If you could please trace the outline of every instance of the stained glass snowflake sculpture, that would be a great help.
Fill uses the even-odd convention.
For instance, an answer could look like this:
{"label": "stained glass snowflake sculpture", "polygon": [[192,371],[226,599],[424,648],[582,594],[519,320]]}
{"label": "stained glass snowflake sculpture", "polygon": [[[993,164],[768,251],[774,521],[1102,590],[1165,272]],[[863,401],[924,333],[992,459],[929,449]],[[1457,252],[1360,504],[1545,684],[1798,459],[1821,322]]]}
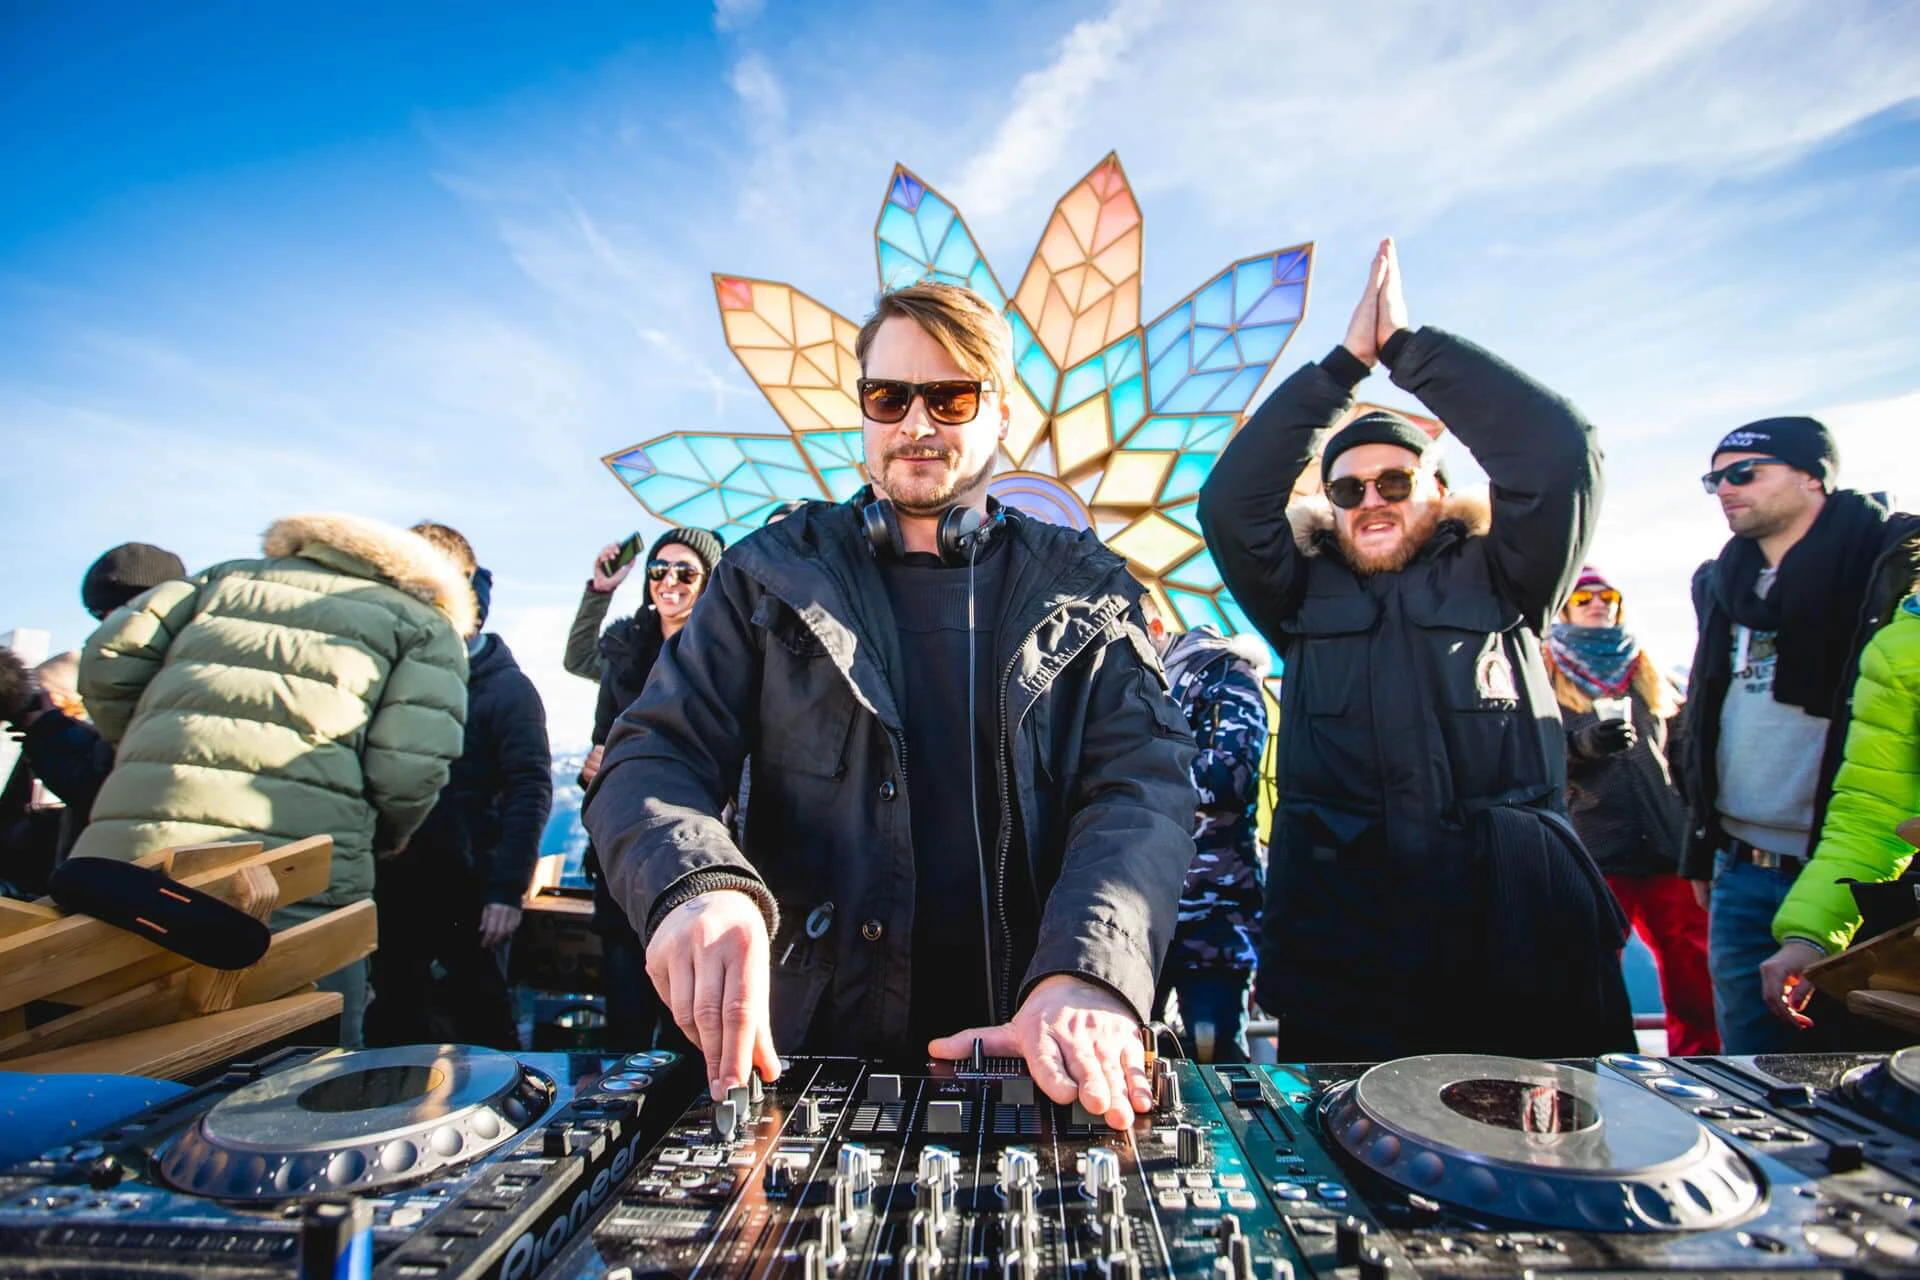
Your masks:
{"label": "stained glass snowflake sculpture", "polygon": [[[1310,243],[1235,261],[1158,317],[1141,323],[1142,215],[1116,155],[1110,154],[1057,203],[1017,289],[1009,298],[955,206],[913,173],[896,166],[875,228],[880,285],[888,289],[929,277],[967,285],[1003,309],[1013,332],[1017,385],[1009,390],[1013,419],[990,491],[1000,500],[1037,517],[1097,532],[1188,626],[1211,623],[1227,634],[1252,630],[1206,550],[1193,509],[1199,489],[1304,316],[1314,246]],[[756,528],[775,505],[792,498],[845,499],[865,484],[853,322],[789,284],[715,274],[715,293],[728,344],[788,428],[787,435],[677,431],[607,456],[603,461],[650,513],[669,524],[715,528],[731,542]]]}

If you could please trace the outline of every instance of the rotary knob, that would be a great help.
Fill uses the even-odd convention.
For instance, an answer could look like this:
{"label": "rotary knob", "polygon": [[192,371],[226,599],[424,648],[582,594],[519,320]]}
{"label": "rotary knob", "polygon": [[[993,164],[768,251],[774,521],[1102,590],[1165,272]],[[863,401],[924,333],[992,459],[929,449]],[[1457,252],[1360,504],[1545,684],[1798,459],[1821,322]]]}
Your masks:
{"label": "rotary knob", "polygon": [[1110,1186],[1118,1187],[1120,1183],[1120,1168],[1117,1154],[1111,1148],[1095,1148],[1086,1153],[1082,1170],[1081,1193],[1083,1197],[1097,1202],[1102,1188]]}
{"label": "rotary knob", "polygon": [[1358,1275],[1361,1280],[1391,1280],[1394,1269],[1394,1260],[1379,1248],[1368,1248],[1361,1254],[1358,1264]]}
{"label": "rotary knob", "polygon": [[738,1135],[741,1117],[740,1106],[730,1097],[714,1105],[711,1124],[714,1136],[720,1143],[732,1143]]}
{"label": "rotary knob", "polygon": [[1181,1086],[1178,1075],[1171,1060],[1158,1059],[1155,1078],[1155,1105],[1158,1112],[1164,1115],[1177,1114],[1182,1108]]}
{"label": "rotary knob", "polygon": [[1237,1215],[1231,1213],[1223,1214],[1215,1230],[1216,1256],[1225,1257],[1229,1255],[1231,1242],[1236,1238],[1241,1238],[1241,1226]]}
{"label": "rotary knob", "polygon": [[822,1118],[818,1101],[811,1097],[803,1097],[798,1103],[796,1108],[795,1123],[800,1132],[810,1136],[818,1134],[822,1127]]}
{"label": "rotary knob", "polygon": [[1025,1182],[1038,1182],[1039,1164],[1036,1154],[1030,1149],[1019,1147],[1009,1147],[1000,1154],[997,1166],[997,1188],[1003,1196],[1010,1196],[1014,1189]]}
{"label": "rotary knob", "polygon": [[871,1190],[874,1184],[874,1164],[871,1151],[861,1144],[847,1143],[840,1148],[837,1157],[837,1172],[856,1196],[865,1194]]}
{"label": "rotary knob", "polygon": [[829,1268],[819,1242],[810,1240],[802,1243],[799,1247],[798,1254],[803,1280],[828,1280]]}
{"label": "rotary knob", "polygon": [[1175,1134],[1176,1162],[1183,1167],[1196,1168],[1205,1164],[1207,1153],[1199,1127],[1190,1123],[1182,1123],[1176,1127]]}

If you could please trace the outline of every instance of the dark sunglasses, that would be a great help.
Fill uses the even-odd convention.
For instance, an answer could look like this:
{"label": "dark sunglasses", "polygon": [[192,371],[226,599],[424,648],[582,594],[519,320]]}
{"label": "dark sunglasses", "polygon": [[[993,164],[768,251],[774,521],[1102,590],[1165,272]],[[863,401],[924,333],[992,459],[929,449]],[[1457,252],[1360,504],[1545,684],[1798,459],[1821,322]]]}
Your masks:
{"label": "dark sunglasses", "polygon": [[1792,465],[1784,460],[1773,457],[1757,457],[1740,460],[1723,468],[1709,471],[1700,477],[1704,491],[1710,495],[1715,494],[1722,480],[1735,487],[1743,487],[1755,480],[1755,468],[1764,465]]}
{"label": "dark sunglasses", "polygon": [[1371,484],[1385,503],[1398,503],[1406,500],[1412,495],[1416,473],[1410,469],[1395,468],[1384,470],[1370,480],[1354,476],[1344,476],[1327,483],[1326,490],[1329,500],[1337,507],[1344,509],[1357,508],[1364,502],[1367,485]]}
{"label": "dark sunglasses", "polygon": [[653,561],[648,564],[646,572],[648,580],[655,583],[662,582],[671,573],[680,585],[691,585],[699,581],[703,576],[703,570],[692,565],[662,561]]}
{"label": "dark sunglasses", "polygon": [[1621,598],[1620,593],[1616,590],[1608,588],[1599,591],[1583,590],[1576,590],[1568,597],[1568,608],[1578,608],[1584,606],[1597,599],[1608,605],[1619,605]]}
{"label": "dark sunglasses", "polygon": [[856,384],[863,412],[868,419],[881,424],[895,424],[905,418],[916,395],[923,399],[929,418],[944,425],[962,425],[975,419],[979,411],[982,391],[991,389],[991,384],[976,380],[947,380],[919,383],[896,380],[861,378]]}

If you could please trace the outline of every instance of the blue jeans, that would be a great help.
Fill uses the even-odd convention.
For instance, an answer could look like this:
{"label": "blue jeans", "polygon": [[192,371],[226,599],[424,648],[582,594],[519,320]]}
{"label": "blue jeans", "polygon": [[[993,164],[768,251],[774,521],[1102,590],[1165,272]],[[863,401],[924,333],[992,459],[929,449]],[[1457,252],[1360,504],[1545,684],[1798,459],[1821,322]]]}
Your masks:
{"label": "blue jeans", "polygon": [[1165,1014],[1168,989],[1177,995],[1184,1032],[1181,1038],[1184,1052],[1196,1061],[1204,1063],[1248,1063],[1247,1004],[1252,982],[1252,973],[1170,972],[1163,975],[1156,1015]]}
{"label": "blue jeans", "polygon": [[1794,875],[1737,861],[1724,852],[1716,854],[1709,913],[1709,967],[1713,986],[1716,1017],[1724,1054],[1753,1054],[1809,1051],[1812,1047],[1801,1032],[1772,1015],[1763,1000],[1758,976],[1760,965],[1779,948],[1772,935],[1773,918],[1794,884]]}

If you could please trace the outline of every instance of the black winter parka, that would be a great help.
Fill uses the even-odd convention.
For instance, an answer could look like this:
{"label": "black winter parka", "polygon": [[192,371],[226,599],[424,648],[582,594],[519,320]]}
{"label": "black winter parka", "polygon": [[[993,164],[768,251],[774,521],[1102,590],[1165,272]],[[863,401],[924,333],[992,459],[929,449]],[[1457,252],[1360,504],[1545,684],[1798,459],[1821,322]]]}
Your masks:
{"label": "black winter parka", "polygon": [[1402,571],[1359,576],[1340,557],[1329,508],[1288,513],[1286,501],[1325,433],[1351,404],[1351,386],[1312,363],[1280,385],[1229,445],[1200,495],[1199,518],[1226,585],[1285,662],[1279,737],[1280,800],[1273,824],[1258,992],[1262,1005],[1281,1019],[1281,1056],[1359,1062],[1448,1049],[1552,1056],[1631,1046],[1631,1025],[1614,951],[1622,944],[1617,910],[1563,814],[1564,738],[1538,637],[1572,581],[1592,535],[1601,491],[1600,457],[1590,426],[1564,401],[1473,344],[1429,327],[1388,343],[1395,383],[1413,393],[1470,448],[1491,479],[1491,509],[1450,498],[1439,527]]}
{"label": "black winter parka", "polygon": [[[921,787],[967,786],[967,779],[921,775],[907,758],[894,674],[901,666],[888,597],[854,505],[815,503],[729,548],[676,642],[663,650],[642,695],[618,720],[584,814],[614,895],[644,936],[664,900],[698,876],[740,876],[770,914],[774,1040],[780,1051],[924,1055],[908,1037],[915,867],[909,807]],[[1008,1018],[1040,978],[1065,972],[1112,988],[1146,1019],[1192,851],[1192,737],[1165,687],[1124,562],[1094,537],[1006,512],[1009,564],[994,653],[997,687],[982,691],[981,710],[1000,725],[996,787],[1002,818],[987,850],[997,1017]],[[754,762],[744,852],[719,819],[750,753]],[[1040,906],[1035,936],[1013,936],[1006,908],[1011,877],[1023,900]]]}

